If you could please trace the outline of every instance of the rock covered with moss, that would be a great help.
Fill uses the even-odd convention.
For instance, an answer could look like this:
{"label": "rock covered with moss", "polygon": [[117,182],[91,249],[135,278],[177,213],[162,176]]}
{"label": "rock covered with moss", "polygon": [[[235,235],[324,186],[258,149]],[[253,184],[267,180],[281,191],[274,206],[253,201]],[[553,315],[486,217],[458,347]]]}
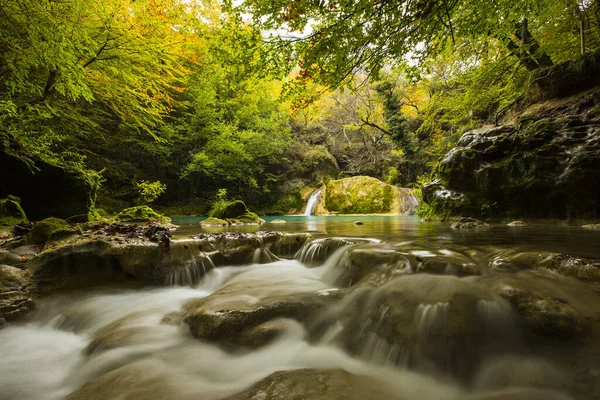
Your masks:
{"label": "rock covered with moss", "polygon": [[38,222],[27,235],[27,242],[34,244],[43,244],[49,241],[54,241],[59,240],[77,233],[78,232],[65,221],[61,219],[51,217]]}
{"label": "rock covered with moss", "polygon": [[125,222],[145,222],[156,221],[162,223],[168,223],[172,220],[170,218],[158,213],[148,206],[137,206],[125,209],[119,213],[116,217],[117,220]]}
{"label": "rock covered with moss", "polygon": [[261,224],[266,222],[255,213],[250,211],[249,210],[244,202],[240,200],[229,201],[223,200],[214,204],[209,214],[208,218],[200,222],[200,225],[205,226],[223,226],[232,225],[255,224]]}
{"label": "rock covered with moss", "polygon": [[437,180],[422,187],[423,199],[427,210],[420,213],[446,218],[451,216],[556,218],[561,219],[581,219],[596,218],[600,213],[600,150],[600,88],[582,95],[534,105],[523,112],[510,124],[497,127],[485,127],[467,132],[459,140],[456,147],[446,154],[435,169]]}
{"label": "rock covered with moss", "polygon": [[326,187],[325,200],[327,211],[342,214],[386,214],[392,212],[396,195],[396,191],[394,187],[375,178],[364,176],[355,177],[329,181]]}
{"label": "rock covered with moss", "polygon": [[26,215],[20,204],[20,198],[13,196],[9,196],[8,198],[0,200],[0,225],[8,226],[15,225],[28,222]]}

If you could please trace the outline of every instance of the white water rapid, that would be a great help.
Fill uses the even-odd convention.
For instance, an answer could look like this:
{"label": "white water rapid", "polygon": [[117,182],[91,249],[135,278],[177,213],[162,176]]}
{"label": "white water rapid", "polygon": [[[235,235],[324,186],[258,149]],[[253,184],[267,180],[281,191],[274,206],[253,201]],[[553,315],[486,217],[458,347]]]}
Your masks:
{"label": "white water rapid", "polygon": [[[266,255],[257,254],[253,265],[215,268],[208,271],[194,287],[182,287],[127,289],[105,289],[84,293],[63,294],[44,299],[27,322],[8,326],[0,331],[0,400],[57,400],[65,398],[90,382],[107,379],[110,384],[92,386],[95,399],[199,399],[210,400],[227,399],[275,372],[304,368],[343,369],[351,373],[368,376],[392,388],[398,399],[412,400],[507,399],[567,399],[571,397],[543,389],[520,389],[520,397],[503,397],[503,388],[493,392],[470,390],[448,379],[402,366],[381,364],[376,357],[361,357],[359,351],[353,356],[336,339],[345,332],[349,313],[358,312],[358,305],[366,305],[351,298],[332,314],[322,313],[335,317],[319,340],[312,338],[307,327],[291,319],[282,320],[283,334],[262,348],[237,350],[222,347],[215,343],[193,338],[186,322],[165,323],[165,316],[178,312],[189,300],[207,297],[227,285],[248,285],[251,289],[259,281],[261,290],[258,295],[253,292],[226,295],[237,295],[236,301],[253,304],[265,296],[283,293],[316,293],[325,296],[345,288],[333,288],[327,276],[344,258],[340,256],[344,251],[358,245],[346,240],[338,246],[331,246],[329,258],[313,269],[297,260],[283,260],[264,264]],[[415,304],[416,333],[424,337],[437,328],[440,321],[450,318],[453,306],[440,302],[429,304]],[[399,347],[391,347],[372,332],[365,335],[365,349],[374,354],[388,352],[383,358],[398,359]],[[397,318],[386,308],[377,311],[380,319]],[[302,253],[306,259],[321,254],[307,245],[309,250]],[[169,284],[193,280],[180,276],[169,277]],[[494,365],[494,376],[505,371],[502,365]],[[491,307],[481,303],[482,312],[490,312]],[[365,327],[374,322],[372,317],[364,319]],[[90,398],[76,396],[72,399]]]}

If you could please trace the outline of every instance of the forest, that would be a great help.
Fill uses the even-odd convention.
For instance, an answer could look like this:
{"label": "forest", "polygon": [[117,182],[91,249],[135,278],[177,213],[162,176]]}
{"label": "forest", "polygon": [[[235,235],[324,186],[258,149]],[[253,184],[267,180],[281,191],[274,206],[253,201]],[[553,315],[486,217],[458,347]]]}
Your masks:
{"label": "forest", "polygon": [[[49,189],[44,181],[67,181],[57,190],[83,185],[90,220],[104,217],[133,204],[151,204],[169,215],[204,214],[223,191],[231,199],[243,199],[251,208],[265,214],[285,214],[303,208],[307,191],[337,178],[368,175],[394,185],[416,189],[433,180],[441,158],[455,146],[463,133],[487,125],[495,125],[523,106],[533,73],[591,54],[598,48],[600,37],[600,2],[589,0],[468,1],[464,0],[302,1],[122,0],[3,0],[0,4],[0,124],[3,184],[1,195],[19,195],[34,211]],[[82,213],[83,206],[55,213],[63,217]],[[426,208],[421,215],[435,216],[437,211]]]}

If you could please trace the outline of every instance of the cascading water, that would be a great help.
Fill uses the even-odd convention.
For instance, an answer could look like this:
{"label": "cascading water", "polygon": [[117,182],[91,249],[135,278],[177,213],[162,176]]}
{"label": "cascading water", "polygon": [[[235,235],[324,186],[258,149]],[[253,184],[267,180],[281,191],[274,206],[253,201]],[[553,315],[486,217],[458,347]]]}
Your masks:
{"label": "cascading water", "polygon": [[304,214],[304,216],[310,216],[314,215],[315,210],[319,200],[321,194],[321,190],[316,190],[316,191],[312,193],[308,200]]}
{"label": "cascading water", "polygon": [[[321,238],[306,244],[295,260],[279,260],[261,245],[251,265],[214,268],[211,258],[195,255],[168,274],[167,283],[187,286],[130,290],[116,289],[46,298],[26,323],[12,325],[0,330],[0,398],[8,400],[60,400],[92,382],[70,400],[84,400],[92,393],[95,398],[194,399],[220,400],[229,398],[275,372],[305,368],[338,369],[370,377],[383,385],[394,387],[392,400],[478,400],[496,398],[517,398],[570,399],[565,395],[548,389],[528,388],[526,379],[519,377],[519,388],[511,387],[497,377],[507,375],[523,357],[495,363],[477,377],[478,388],[473,391],[439,378],[440,373],[455,377],[453,367],[472,373],[479,356],[490,346],[507,352],[507,337],[517,341],[518,335],[506,329],[514,329],[514,313],[508,304],[464,279],[426,274],[415,274],[422,261],[445,255],[465,263],[470,259],[464,254],[451,255],[438,250],[406,249],[410,244],[401,244],[401,252],[379,244],[377,240],[358,238]],[[342,298],[316,314],[320,317],[301,324],[297,320],[303,313],[273,320],[279,330],[276,338],[261,347],[238,351],[207,340],[197,340],[192,336],[181,312],[192,301],[212,298],[217,302],[219,318],[228,318],[224,305],[236,304],[243,310],[234,315],[252,313],[252,307],[270,296],[277,296],[277,302],[257,309],[256,318],[273,310],[287,310],[286,292],[291,300],[312,293],[319,297]],[[402,274],[389,277],[390,282],[376,286],[362,285],[353,280],[339,288],[332,286],[332,271],[348,266],[350,251],[368,252],[375,249],[368,265],[376,262],[390,270],[401,269]],[[542,363],[527,363],[527,375],[555,377],[559,373]],[[308,302],[306,311],[316,303]]]}

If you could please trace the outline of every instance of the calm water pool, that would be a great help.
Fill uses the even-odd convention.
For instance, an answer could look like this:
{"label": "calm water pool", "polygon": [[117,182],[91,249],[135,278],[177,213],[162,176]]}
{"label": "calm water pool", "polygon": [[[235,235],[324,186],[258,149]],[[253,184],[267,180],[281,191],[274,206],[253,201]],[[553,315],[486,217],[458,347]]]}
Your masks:
{"label": "calm water pool", "polygon": [[[532,250],[568,253],[582,257],[600,258],[600,231],[587,230],[577,226],[569,226],[533,223],[528,227],[509,227],[503,224],[493,224],[490,229],[468,230],[453,230],[448,222],[425,222],[414,216],[262,216],[267,222],[261,226],[253,225],[226,227],[210,227],[202,228],[199,224],[205,217],[174,216],[173,223],[179,226],[174,236],[187,236],[199,233],[224,232],[253,232],[267,230],[289,232],[306,232],[318,235],[337,236],[369,237],[397,241],[416,241],[428,244],[437,243],[441,245],[452,244],[470,246],[480,246],[517,247],[524,250]],[[283,220],[287,223],[272,223],[273,220]],[[354,221],[362,221],[364,225],[355,225]]]}

